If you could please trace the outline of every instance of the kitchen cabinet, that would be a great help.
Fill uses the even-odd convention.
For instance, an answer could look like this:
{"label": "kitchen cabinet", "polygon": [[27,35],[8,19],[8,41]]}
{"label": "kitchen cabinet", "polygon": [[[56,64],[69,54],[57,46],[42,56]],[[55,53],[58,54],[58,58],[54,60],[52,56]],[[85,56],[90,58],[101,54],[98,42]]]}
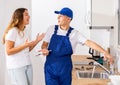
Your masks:
{"label": "kitchen cabinet", "polygon": [[[111,28],[115,28],[115,21],[116,23],[115,19],[116,21],[115,16],[116,14],[115,13],[116,9],[115,11],[115,1],[113,0],[91,0],[91,23],[89,28],[94,28],[90,30],[90,38],[93,42],[94,41],[100,45],[105,49],[107,50],[114,42],[114,32],[113,34],[114,30]],[[99,55],[103,56],[102,54]]]}
{"label": "kitchen cabinet", "polygon": [[114,26],[115,11],[114,7],[115,9],[114,5],[115,1],[113,0],[91,0],[91,25],[94,26]]}

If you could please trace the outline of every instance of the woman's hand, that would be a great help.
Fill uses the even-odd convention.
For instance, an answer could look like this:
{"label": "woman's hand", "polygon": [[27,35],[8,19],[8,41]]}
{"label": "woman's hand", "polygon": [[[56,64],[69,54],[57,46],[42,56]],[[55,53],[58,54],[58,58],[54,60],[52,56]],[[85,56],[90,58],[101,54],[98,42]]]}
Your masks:
{"label": "woman's hand", "polygon": [[44,38],[45,34],[45,33],[40,34],[38,33],[35,40],[28,43],[29,45],[29,51],[31,51],[39,42],[40,41]]}
{"label": "woman's hand", "polygon": [[36,42],[34,41],[30,41],[27,39],[26,38],[25,45],[27,47],[33,46],[32,45]]}
{"label": "woman's hand", "polygon": [[36,37],[36,41],[38,42],[42,40],[44,38],[45,34],[45,33],[40,34],[38,33]]}

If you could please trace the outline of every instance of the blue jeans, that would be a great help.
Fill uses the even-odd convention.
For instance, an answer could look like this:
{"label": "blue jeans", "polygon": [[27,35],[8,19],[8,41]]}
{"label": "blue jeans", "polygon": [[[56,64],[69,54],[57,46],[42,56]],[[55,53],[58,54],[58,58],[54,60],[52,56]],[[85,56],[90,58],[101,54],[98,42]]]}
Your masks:
{"label": "blue jeans", "polygon": [[9,74],[12,82],[12,85],[32,85],[33,77],[33,73],[32,66],[30,65],[26,65],[28,66],[25,66],[21,68],[12,69],[8,70],[8,76]]}

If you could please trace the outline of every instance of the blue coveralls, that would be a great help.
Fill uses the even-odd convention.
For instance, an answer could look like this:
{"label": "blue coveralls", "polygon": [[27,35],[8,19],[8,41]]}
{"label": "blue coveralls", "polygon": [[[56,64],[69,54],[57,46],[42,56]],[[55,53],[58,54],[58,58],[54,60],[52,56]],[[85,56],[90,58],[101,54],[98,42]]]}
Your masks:
{"label": "blue coveralls", "polygon": [[52,50],[49,54],[46,59],[45,66],[45,79],[46,85],[71,85],[72,77],[72,63],[71,56],[73,53],[73,52],[70,41],[69,40],[69,35],[73,29],[73,28],[70,27],[66,35],[66,36],[61,35],[57,35],[58,25],[55,25],[55,29],[54,34],[53,34],[51,39],[50,42],[48,49],[48,50]]}

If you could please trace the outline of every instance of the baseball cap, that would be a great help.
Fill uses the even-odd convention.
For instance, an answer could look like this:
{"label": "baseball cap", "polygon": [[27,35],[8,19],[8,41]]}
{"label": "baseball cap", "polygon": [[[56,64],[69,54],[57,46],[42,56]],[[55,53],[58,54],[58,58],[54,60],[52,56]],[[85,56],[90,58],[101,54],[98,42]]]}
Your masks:
{"label": "baseball cap", "polygon": [[73,18],[73,12],[70,8],[66,7],[63,8],[59,11],[54,11],[54,13],[59,14],[65,15],[71,18],[72,20]]}

